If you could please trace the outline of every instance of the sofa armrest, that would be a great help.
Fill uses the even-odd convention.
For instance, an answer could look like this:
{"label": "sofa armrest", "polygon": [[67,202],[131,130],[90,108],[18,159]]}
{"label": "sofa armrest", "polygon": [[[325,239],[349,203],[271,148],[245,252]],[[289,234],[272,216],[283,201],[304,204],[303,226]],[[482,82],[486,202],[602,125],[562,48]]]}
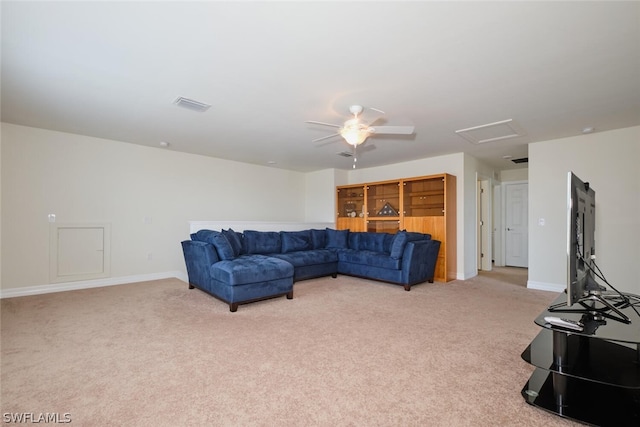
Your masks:
{"label": "sofa armrest", "polygon": [[207,242],[187,240],[181,242],[189,280],[189,284],[197,285],[199,287],[203,287],[207,288],[211,279],[209,267],[220,260],[213,245]]}
{"label": "sofa armrest", "polygon": [[402,269],[403,283],[410,285],[427,281],[432,282],[435,274],[435,268],[440,247],[441,242],[437,240],[428,239],[430,240],[420,240],[408,242],[404,251],[402,261]]}

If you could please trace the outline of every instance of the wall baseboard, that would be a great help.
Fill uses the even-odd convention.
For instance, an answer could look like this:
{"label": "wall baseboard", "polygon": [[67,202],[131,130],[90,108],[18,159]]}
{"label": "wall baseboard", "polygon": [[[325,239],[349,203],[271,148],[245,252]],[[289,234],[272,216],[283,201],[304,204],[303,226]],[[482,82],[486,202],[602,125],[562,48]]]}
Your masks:
{"label": "wall baseboard", "polygon": [[527,288],[532,289],[547,291],[556,292],[560,293],[565,291],[565,286],[560,284],[540,282],[530,281],[530,279],[527,283]]}
{"label": "wall baseboard", "polygon": [[185,272],[179,271],[170,271],[166,272],[127,276],[72,282],[58,283],[17,288],[0,289],[0,299],[43,294],[84,289],[99,287],[119,285],[171,278],[176,278],[188,283],[188,278]]}

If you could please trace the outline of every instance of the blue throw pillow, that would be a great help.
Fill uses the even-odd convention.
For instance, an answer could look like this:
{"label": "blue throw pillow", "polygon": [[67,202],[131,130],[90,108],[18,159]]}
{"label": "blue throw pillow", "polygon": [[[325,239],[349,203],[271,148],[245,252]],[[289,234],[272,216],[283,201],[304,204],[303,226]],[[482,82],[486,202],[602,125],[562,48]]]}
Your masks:
{"label": "blue throw pillow", "polygon": [[326,230],[326,236],[327,240],[326,247],[329,248],[348,248],[347,244],[348,240],[349,230],[336,230],[328,228]]}
{"label": "blue throw pillow", "polygon": [[282,253],[285,253],[297,251],[302,251],[312,249],[311,238],[310,232],[307,230],[303,231],[289,232],[280,232],[281,236],[282,246]]}
{"label": "blue throw pillow", "polygon": [[408,236],[406,231],[400,231],[396,233],[391,246],[390,257],[395,259],[399,259],[402,257],[406,244],[408,241]]}
{"label": "blue throw pillow", "polygon": [[363,233],[361,232],[350,232],[347,239],[348,241],[348,248],[356,250],[360,249],[359,242],[360,242],[360,238],[358,237]]}
{"label": "blue throw pillow", "polygon": [[200,241],[210,243],[212,243],[212,235],[217,233],[218,234],[220,233],[219,232],[211,230],[206,229],[202,229],[192,234],[191,235],[192,240],[196,241]]}
{"label": "blue throw pillow", "polygon": [[270,232],[250,230],[244,230],[244,241],[247,254],[268,254],[281,253],[281,241],[280,232]]}
{"label": "blue throw pillow", "polygon": [[222,230],[222,235],[228,240],[231,245],[233,252],[236,257],[242,253],[242,241],[239,233],[236,233],[233,229],[229,228],[228,230]]}
{"label": "blue throw pillow", "polygon": [[321,249],[326,247],[326,230],[320,229],[312,229],[308,231],[310,231],[312,244],[312,249]]}
{"label": "blue throw pillow", "polygon": [[236,258],[233,248],[228,239],[221,233],[216,231],[208,230],[200,230],[194,234],[194,240],[203,241],[212,244],[215,248],[219,258],[222,260],[228,260]]}
{"label": "blue throw pillow", "polygon": [[406,232],[407,234],[407,241],[426,240],[430,239],[430,235],[417,232]]}

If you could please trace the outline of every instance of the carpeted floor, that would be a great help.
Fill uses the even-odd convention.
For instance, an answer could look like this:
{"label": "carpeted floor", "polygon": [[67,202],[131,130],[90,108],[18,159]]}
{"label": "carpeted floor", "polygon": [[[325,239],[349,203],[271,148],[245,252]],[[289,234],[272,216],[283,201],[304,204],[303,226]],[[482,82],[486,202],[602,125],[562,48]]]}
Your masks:
{"label": "carpeted floor", "polygon": [[556,297],[554,293],[532,290],[479,275],[471,280],[415,285],[409,293],[397,286],[343,276],[297,282],[293,301],[280,298],[240,306],[236,313],[229,313],[227,305],[174,279],[1,300],[1,413],[68,413],[73,425],[90,426],[275,426],[568,426],[572,423],[526,404],[519,393],[533,369],[519,356],[539,330],[532,320]]}
{"label": "carpeted floor", "polygon": [[526,287],[528,279],[528,268],[510,267],[497,267],[493,266],[492,270],[486,271],[479,271],[479,276],[483,278],[490,279],[499,283],[515,285]]}

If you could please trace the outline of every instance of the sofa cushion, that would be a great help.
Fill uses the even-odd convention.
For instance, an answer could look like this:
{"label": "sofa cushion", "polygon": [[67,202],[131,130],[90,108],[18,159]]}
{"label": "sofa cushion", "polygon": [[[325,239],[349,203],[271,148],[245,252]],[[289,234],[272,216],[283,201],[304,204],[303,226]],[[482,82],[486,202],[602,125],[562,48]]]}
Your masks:
{"label": "sofa cushion", "polygon": [[341,248],[343,249],[348,247],[348,240],[349,230],[338,230],[327,228],[326,231],[326,248]]}
{"label": "sofa cushion", "polygon": [[384,243],[385,237],[385,233],[361,232],[360,231],[358,239],[358,244],[357,248],[351,248],[356,249],[370,251],[383,253],[385,252]]}
{"label": "sofa cushion", "polygon": [[366,266],[384,268],[398,270],[401,268],[401,260],[392,258],[387,254],[375,251],[361,250],[347,249],[345,250],[338,251],[338,256],[339,262],[344,262],[354,264],[358,264]]}
{"label": "sofa cushion", "polygon": [[200,230],[192,235],[192,240],[201,241],[212,244],[215,248],[219,258],[222,260],[227,260],[234,259],[236,255],[231,244],[224,234],[220,232],[209,230]]}
{"label": "sofa cushion", "polygon": [[280,232],[270,232],[250,230],[246,230],[244,233],[244,247],[247,254],[262,254],[281,253],[281,239]]}
{"label": "sofa cushion", "polygon": [[242,252],[242,241],[241,234],[234,231],[234,230],[230,228],[227,230],[222,230],[222,233],[227,239],[231,245],[235,256],[239,256]]}
{"label": "sofa cushion", "polygon": [[284,231],[280,232],[281,236],[282,253],[285,253],[297,251],[303,251],[312,249],[311,233],[308,229],[303,231],[287,232]]}
{"label": "sofa cushion", "polygon": [[295,267],[300,267],[337,262],[338,258],[337,251],[333,251],[328,249],[319,249],[317,250],[311,250],[291,252],[280,254],[272,254],[271,256],[281,259],[290,263]]}
{"label": "sofa cushion", "polygon": [[406,244],[408,241],[407,231],[398,231],[393,238],[390,252],[390,256],[395,259],[398,259],[402,257]]}
{"label": "sofa cushion", "polygon": [[312,245],[312,249],[321,249],[326,247],[326,230],[322,229],[313,229],[309,230],[311,237]]}
{"label": "sofa cushion", "polygon": [[234,286],[280,279],[284,278],[293,277],[293,266],[289,263],[283,260],[262,255],[243,255],[232,260],[226,260],[218,262],[212,265],[210,269],[211,275],[214,280],[218,281],[230,286]]}

